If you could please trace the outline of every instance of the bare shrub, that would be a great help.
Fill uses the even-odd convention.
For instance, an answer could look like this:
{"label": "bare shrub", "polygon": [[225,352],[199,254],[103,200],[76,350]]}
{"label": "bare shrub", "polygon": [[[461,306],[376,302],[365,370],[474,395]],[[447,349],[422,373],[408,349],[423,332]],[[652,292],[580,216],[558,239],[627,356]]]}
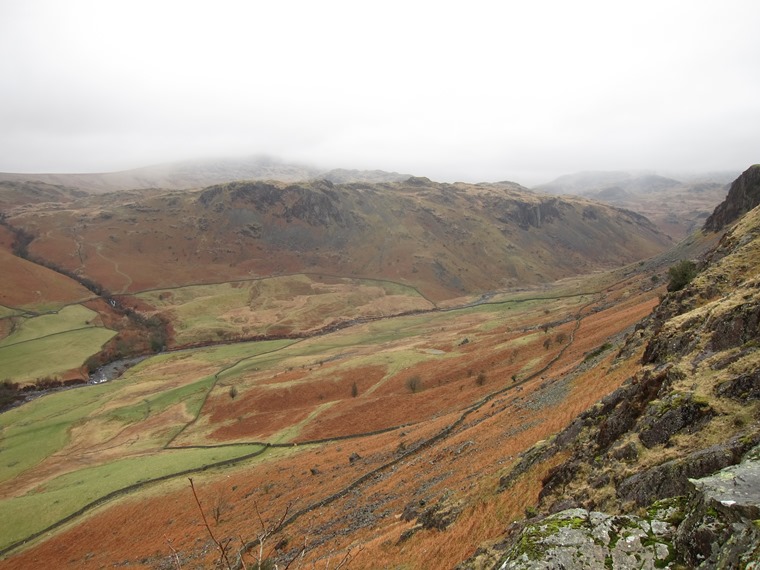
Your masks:
{"label": "bare shrub", "polygon": [[406,380],[406,385],[410,392],[416,393],[422,389],[422,378],[418,375],[414,375]]}

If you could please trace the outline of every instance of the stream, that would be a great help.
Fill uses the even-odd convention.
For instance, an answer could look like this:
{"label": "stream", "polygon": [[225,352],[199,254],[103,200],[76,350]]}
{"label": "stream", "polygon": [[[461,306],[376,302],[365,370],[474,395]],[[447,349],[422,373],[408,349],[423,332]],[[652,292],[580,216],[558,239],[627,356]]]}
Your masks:
{"label": "stream", "polygon": [[120,359],[102,366],[92,373],[87,380],[87,384],[99,384],[113,380],[121,376],[125,371],[141,362],[152,355],[145,355],[141,356]]}

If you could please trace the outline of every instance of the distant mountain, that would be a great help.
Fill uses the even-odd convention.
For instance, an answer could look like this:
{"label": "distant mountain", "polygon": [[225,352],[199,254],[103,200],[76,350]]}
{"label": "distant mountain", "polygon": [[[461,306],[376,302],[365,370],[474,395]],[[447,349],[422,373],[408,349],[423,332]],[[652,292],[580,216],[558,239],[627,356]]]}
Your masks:
{"label": "distant mountain", "polygon": [[48,202],[63,203],[86,196],[87,192],[67,186],[49,184],[41,182],[17,181],[7,181],[0,181],[0,212],[6,208],[24,204]]}
{"label": "distant mountain", "polygon": [[443,299],[508,287],[524,286],[629,263],[662,251],[671,241],[647,219],[635,213],[579,198],[539,196],[516,184],[442,184],[414,176],[402,182],[335,184],[327,180],[294,183],[254,181],[217,184],[198,192],[156,190],[90,195],[60,208],[44,207],[9,216],[9,223],[31,235],[30,253],[100,283],[112,292],[129,291],[187,283],[303,272],[399,280],[416,286],[431,298]]}
{"label": "distant mountain", "polygon": [[700,228],[711,211],[725,197],[727,189],[724,176],[720,173],[699,176],[691,175],[684,181],[651,173],[617,172],[584,172],[562,176],[551,182],[534,188],[538,191],[554,194],[570,194],[582,196],[638,212],[649,218],[662,230],[675,239],[679,239]]}
{"label": "distant mountain", "polygon": [[32,181],[40,183],[73,187],[92,193],[101,193],[123,190],[157,188],[172,189],[199,189],[210,185],[240,180],[272,180],[284,182],[291,182],[322,178],[337,182],[378,182],[402,180],[410,176],[396,173],[389,173],[379,170],[366,171],[337,169],[325,170],[302,164],[285,162],[265,155],[257,155],[243,158],[226,158],[175,162],[110,173],[48,174],[0,173],[0,182],[23,182]]}
{"label": "distant mountain", "polygon": [[564,175],[550,182],[535,187],[533,189],[550,194],[567,194],[584,195],[588,193],[598,191],[610,186],[617,186],[622,188],[635,177],[631,173],[623,171],[586,171],[582,172]]}
{"label": "distant mountain", "polygon": [[333,169],[318,175],[321,178],[337,184],[357,182],[377,183],[382,182],[398,182],[406,180],[410,178],[410,174],[402,174],[395,172],[389,172],[381,170],[367,170],[345,169]]}
{"label": "distant mountain", "polygon": [[644,193],[660,191],[677,186],[694,185],[728,185],[738,176],[739,172],[733,172],[683,173],[662,175],[651,171],[585,171],[561,176],[550,182],[533,187],[534,190],[550,194],[569,194],[591,196],[612,187],[617,187],[633,193]]}

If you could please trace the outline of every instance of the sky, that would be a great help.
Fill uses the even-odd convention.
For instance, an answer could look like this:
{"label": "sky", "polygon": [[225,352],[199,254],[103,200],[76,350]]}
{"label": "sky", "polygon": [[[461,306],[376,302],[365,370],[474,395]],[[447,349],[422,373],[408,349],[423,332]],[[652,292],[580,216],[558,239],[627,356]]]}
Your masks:
{"label": "sky", "polygon": [[590,170],[653,170],[662,172],[740,170],[760,161],[760,5],[756,0],[641,0],[636,2],[575,0],[438,1],[162,0],[0,0],[0,172],[108,172],[179,160],[264,154],[324,168],[380,169],[426,176],[439,181],[513,181],[536,185],[562,174]]}

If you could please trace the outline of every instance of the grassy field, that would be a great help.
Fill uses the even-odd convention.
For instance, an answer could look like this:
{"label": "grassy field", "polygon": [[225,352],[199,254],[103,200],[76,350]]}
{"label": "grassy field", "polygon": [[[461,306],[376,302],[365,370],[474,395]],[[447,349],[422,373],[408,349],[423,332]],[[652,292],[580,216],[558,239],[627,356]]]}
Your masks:
{"label": "grassy field", "polygon": [[0,509],[4,514],[0,519],[0,549],[39,531],[104,496],[127,487],[162,477],[215,464],[226,460],[249,455],[261,450],[261,446],[242,445],[210,449],[165,450],[145,456],[112,461],[106,464],[77,470],[60,476],[21,496],[0,500]]}
{"label": "grassy field", "polygon": [[335,278],[327,279],[304,275],[294,275],[222,284],[189,286],[141,293],[136,297],[154,308],[171,322],[175,331],[175,342],[179,345],[198,342],[270,334],[277,334],[321,328],[337,320],[348,320],[360,317],[388,315],[406,311],[430,308],[430,304],[413,288],[392,282]]}
{"label": "grassy field", "polygon": [[39,378],[59,376],[67,371],[81,367],[89,355],[96,354],[102,345],[117,333],[101,327],[89,327],[82,329],[68,331],[8,346],[0,347],[0,360],[3,364],[2,378],[20,382],[33,381]]}
{"label": "grassy field", "polygon": [[20,313],[17,309],[11,308],[1,305],[0,306],[0,318],[4,318],[13,316]]}
{"label": "grassy field", "polygon": [[84,421],[87,416],[96,409],[116,391],[121,387],[117,383],[110,383],[73,390],[64,391],[31,401],[23,406],[0,414],[0,484],[33,467],[63,447],[69,441],[69,430],[73,424]]}
{"label": "grassy field", "polygon": [[0,348],[10,345],[25,342],[47,336],[94,326],[91,322],[98,316],[95,312],[80,305],[73,305],[62,308],[57,313],[24,319],[15,332],[0,342]]}
{"label": "grassy field", "polygon": [[40,378],[60,376],[70,370],[79,368],[89,356],[98,352],[104,343],[113,337],[116,333],[97,324],[97,313],[80,305],[72,305],[63,308],[56,313],[22,319],[16,329],[11,334],[0,341],[0,361],[2,365],[1,378],[23,383]]}

